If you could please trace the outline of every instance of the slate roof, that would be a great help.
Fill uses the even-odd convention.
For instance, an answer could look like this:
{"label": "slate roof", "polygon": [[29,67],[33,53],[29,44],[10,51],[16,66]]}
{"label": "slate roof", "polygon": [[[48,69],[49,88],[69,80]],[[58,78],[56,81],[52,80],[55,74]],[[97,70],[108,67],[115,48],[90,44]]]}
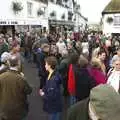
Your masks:
{"label": "slate roof", "polygon": [[120,0],[111,0],[107,6],[105,8],[102,13],[102,15],[106,14],[119,13],[120,13]]}

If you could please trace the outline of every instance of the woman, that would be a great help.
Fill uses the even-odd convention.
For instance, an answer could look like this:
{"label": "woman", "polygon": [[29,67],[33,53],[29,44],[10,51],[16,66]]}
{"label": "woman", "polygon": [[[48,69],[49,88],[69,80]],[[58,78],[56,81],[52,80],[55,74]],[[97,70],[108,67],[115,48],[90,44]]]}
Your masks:
{"label": "woman", "polygon": [[93,77],[96,83],[96,85],[103,84],[107,83],[106,82],[106,77],[103,73],[101,69],[101,67],[99,61],[95,58],[93,58],[91,62],[91,65],[89,71],[90,75]]}
{"label": "woman", "polygon": [[44,86],[43,91],[40,91],[40,95],[43,97],[44,103],[43,107],[44,111],[48,113],[49,114],[49,118],[47,119],[52,120],[61,120],[60,115],[62,111],[62,96],[60,88],[61,84],[61,77],[59,73],[55,71],[56,65],[57,65],[57,61],[55,57],[49,56],[51,57],[47,57],[45,61],[46,65],[45,63],[45,67],[46,69],[49,73],[46,83],[45,88]]}
{"label": "woman", "polygon": [[74,67],[75,75],[75,82],[76,90],[75,88],[76,96],[77,101],[80,101],[88,97],[89,97],[90,91],[92,88],[96,86],[96,83],[94,79],[90,74],[87,67],[88,65],[88,61],[82,54],[79,59],[79,65],[78,67]]}
{"label": "woman", "polygon": [[76,87],[75,80],[76,82],[75,74],[75,70],[78,64],[79,55],[75,53],[73,53],[70,55],[70,59],[68,69],[68,75],[67,86],[69,95],[69,99],[70,105],[74,105],[72,104],[76,103]]}
{"label": "woman", "polygon": [[110,75],[109,75],[107,83],[111,85],[116,91],[116,92],[120,92],[120,59],[119,58],[115,60],[113,64],[114,67]]}

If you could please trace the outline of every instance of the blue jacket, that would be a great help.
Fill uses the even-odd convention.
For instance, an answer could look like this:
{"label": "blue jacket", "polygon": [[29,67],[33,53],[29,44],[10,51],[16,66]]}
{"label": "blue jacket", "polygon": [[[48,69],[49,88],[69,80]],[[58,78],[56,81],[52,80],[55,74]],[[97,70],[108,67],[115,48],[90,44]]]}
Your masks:
{"label": "blue jacket", "polygon": [[43,106],[43,110],[46,112],[51,113],[61,112],[62,110],[62,99],[61,88],[60,90],[61,86],[61,81],[62,83],[61,78],[61,77],[59,73],[58,72],[54,72],[51,76],[51,77],[50,79],[46,81],[46,84],[43,90],[45,94],[43,97],[44,102]]}

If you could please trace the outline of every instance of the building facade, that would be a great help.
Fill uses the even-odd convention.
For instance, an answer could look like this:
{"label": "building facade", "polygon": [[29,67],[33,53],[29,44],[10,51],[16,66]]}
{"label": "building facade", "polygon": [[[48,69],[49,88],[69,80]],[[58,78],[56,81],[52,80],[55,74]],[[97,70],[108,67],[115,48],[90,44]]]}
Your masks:
{"label": "building facade", "polygon": [[87,22],[86,18],[82,16],[80,12],[80,8],[77,8],[76,10],[76,4],[74,0],[4,0],[0,6],[0,31],[6,32],[10,32],[11,30],[11,28],[16,30],[18,32],[23,31],[39,31],[39,30],[44,32],[49,31],[61,32],[64,31],[77,31],[84,30]]}
{"label": "building facade", "polygon": [[38,26],[41,27],[43,30],[43,28],[47,30],[48,28],[48,24],[47,7],[47,3],[48,2],[44,3],[39,0],[5,0],[1,2],[3,3],[1,4],[0,5],[0,25],[1,29],[6,27],[7,25],[7,29],[11,27],[11,26],[15,26],[15,29],[18,31],[25,31],[32,30],[33,26],[32,28],[33,25],[35,29],[35,26],[37,26],[36,29]]}
{"label": "building facade", "polygon": [[63,31],[67,29],[69,29],[73,30],[74,23],[73,20],[73,13],[74,15],[73,10],[73,1],[71,0],[49,0],[48,3],[48,13],[49,25],[50,31],[55,31],[59,32]]}
{"label": "building facade", "polygon": [[111,1],[105,8],[102,13],[102,29],[104,34],[109,34],[107,35],[116,34],[120,34],[120,0],[111,0]]}
{"label": "building facade", "polygon": [[73,17],[74,23],[74,31],[79,32],[80,31],[84,31],[86,28],[88,21],[88,19],[84,17],[81,13],[80,6],[79,4],[75,3],[74,6],[74,19]]}

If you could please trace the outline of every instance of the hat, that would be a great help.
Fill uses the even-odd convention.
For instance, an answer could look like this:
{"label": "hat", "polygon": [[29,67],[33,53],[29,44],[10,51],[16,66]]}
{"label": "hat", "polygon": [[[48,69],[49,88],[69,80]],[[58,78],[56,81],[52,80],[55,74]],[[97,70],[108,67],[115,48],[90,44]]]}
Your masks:
{"label": "hat", "polygon": [[99,116],[100,119],[105,120],[120,120],[120,95],[116,92],[112,86],[105,84],[106,85],[101,85],[96,87],[91,90],[90,97],[90,103],[93,107],[97,116]]}
{"label": "hat", "polygon": [[10,59],[11,55],[9,54],[11,53],[5,52],[1,55],[1,62],[5,62]]}

